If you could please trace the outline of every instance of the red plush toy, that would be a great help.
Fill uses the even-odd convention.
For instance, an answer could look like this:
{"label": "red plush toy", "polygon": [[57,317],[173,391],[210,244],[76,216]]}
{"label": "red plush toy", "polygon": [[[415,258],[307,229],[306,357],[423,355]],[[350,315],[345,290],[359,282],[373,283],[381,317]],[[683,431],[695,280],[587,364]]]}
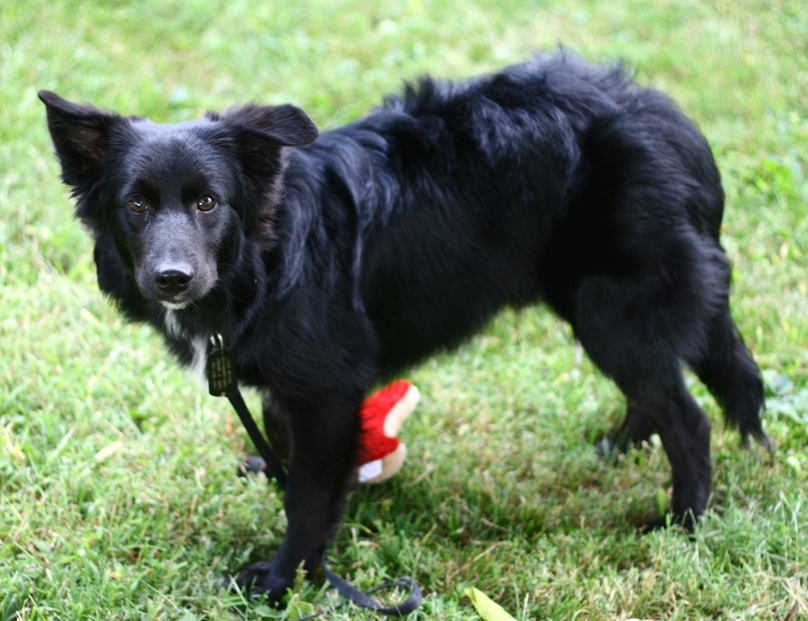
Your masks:
{"label": "red plush toy", "polygon": [[363,483],[378,483],[392,477],[402,466],[406,456],[406,447],[397,437],[403,422],[414,409],[419,399],[419,391],[413,384],[404,380],[398,380],[367,397],[360,410],[361,428],[359,441],[358,472],[358,482]]}

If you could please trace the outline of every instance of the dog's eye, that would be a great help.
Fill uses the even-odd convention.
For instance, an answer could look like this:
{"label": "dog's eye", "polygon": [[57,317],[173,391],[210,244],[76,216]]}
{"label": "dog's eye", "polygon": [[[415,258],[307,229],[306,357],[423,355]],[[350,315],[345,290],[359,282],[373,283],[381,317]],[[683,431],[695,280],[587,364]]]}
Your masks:
{"label": "dog's eye", "polygon": [[209,211],[216,207],[217,203],[216,199],[208,195],[203,195],[198,199],[197,204],[197,208],[201,211]]}
{"label": "dog's eye", "polygon": [[148,204],[146,200],[142,197],[134,197],[127,202],[127,205],[130,210],[136,213],[141,213],[147,210]]}

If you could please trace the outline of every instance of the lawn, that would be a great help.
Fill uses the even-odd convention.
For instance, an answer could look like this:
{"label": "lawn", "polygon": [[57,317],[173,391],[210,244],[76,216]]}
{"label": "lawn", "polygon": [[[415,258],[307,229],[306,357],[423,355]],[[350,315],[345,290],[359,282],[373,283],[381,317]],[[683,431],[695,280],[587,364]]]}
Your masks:
{"label": "lawn", "polygon": [[[463,590],[473,584],[519,619],[808,619],[808,48],[808,4],[801,0],[673,1],[422,0],[164,1],[5,0],[0,7],[0,621],[52,619],[284,619],[296,617],[221,588],[226,576],[274,551],[285,529],[280,493],[267,481],[234,477],[239,458],[252,449],[235,416],[174,363],[148,328],[124,324],[96,287],[91,242],[73,215],[68,189],[61,185],[36,91],[43,88],[106,108],[170,123],[250,100],[301,105],[323,129],[359,117],[405,80],[427,72],[452,79],[494,69],[560,43],[596,61],[621,57],[637,69],[638,80],[671,93],[708,136],[721,167],[728,198],[723,241],[734,264],[733,314],[767,379],[767,430],[779,448],[774,455],[740,449],[737,434],[723,428],[718,407],[696,381],[691,387],[713,420],[714,491],[706,519],[692,540],[675,531],[639,536],[635,525],[656,515],[671,485],[667,459],[656,443],[611,464],[598,458],[592,442],[619,422],[624,405],[617,390],[580,354],[568,327],[541,308],[503,314],[472,342],[411,371],[424,399],[401,433],[410,453],[404,469],[388,484],[354,493],[329,556],[332,568],[365,589],[403,573],[416,577],[427,595],[415,619],[479,619]],[[318,576],[297,586],[293,601],[329,606],[331,597]],[[374,615],[344,608],[328,619],[371,619]]]}

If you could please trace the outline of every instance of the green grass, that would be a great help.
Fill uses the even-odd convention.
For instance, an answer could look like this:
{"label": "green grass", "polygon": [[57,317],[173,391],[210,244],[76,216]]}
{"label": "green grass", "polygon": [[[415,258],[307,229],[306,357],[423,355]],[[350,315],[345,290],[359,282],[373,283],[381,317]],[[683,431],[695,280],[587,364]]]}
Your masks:
{"label": "green grass", "polygon": [[[466,76],[526,58],[532,50],[563,43],[595,60],[621,56],[637,67],[640,81],[671,92],[708,135],[720,163],[729,198],[723,239],[735,266],[734,315],[766,375],[770,398],[767,429],[779,447],[775,455],[741,451],[701,386],[692,386],[713,419],[714,493],[705,523],[693,542],[673,531],[638,537],[633,526],[657,513],[658,498],[671,484],[666,457],[656,445],[611,465],[598,460],[590,441],[619,421],[623,405],[615,388],[578,357],[568,328],[541,309],[504,315],[458,353],[433,360],[411,374],[425,397],[401,434],[411,450],[407,465],[391,483],[354,494],[330,555],[333,568],[365,588],[400,574],[414,574],[428,595],[416,619],[477,619],[462,587],[475,584],[520,619],[795,619],[808,617],[808,142],[808,5],[800,0],[715,2],[683,1],[412,0],[371,3],[354,0],[164,1],[5,0],[0,7],[0,620],[289,618],[220,588],[225,575],[272,553],[285,530],[280,498],[273,485],[232,476],[249,443],[226,404],[209,398],[171,360],[148,329],[124,324],[96,289],[90,242],[72,215],[67,190],[60,183],[36,90],[47,87],[73,99],[170,122],[249,100],[298,103],[325,129],[361,115],[407,78],[426,72],[446,77]],[[330,601],[318,580],[300,585],[296,597],[309,602]],[[330,619],[373,618],[345,608]]]}

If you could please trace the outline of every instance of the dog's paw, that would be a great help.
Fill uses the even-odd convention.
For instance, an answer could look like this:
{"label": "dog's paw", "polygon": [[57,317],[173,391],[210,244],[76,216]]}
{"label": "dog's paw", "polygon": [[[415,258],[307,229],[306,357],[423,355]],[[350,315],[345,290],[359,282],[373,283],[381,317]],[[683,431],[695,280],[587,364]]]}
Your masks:
{"label": "dog's paw", "polygon": [[615,454],[620,452],[616,450],[616,442],[614,436],[608,435],[610,436],[605,436],[597,440],[594,444],[596,452],[599,458],[608,461],[616,458],[620,455]]}
{"label": "dog's paw", "polygon": [[236,585],[245,592],[249,593],[251,597],[265,596],[272,604],[279,604],[293,585],[293,579],[282,575],[276,570],[274,561],[266,561],[251,565],[241,570],[235,580]]}
{"label": "dog's paw", "polygon": [[642,534],[644,534],[664,529],[680,529],[686,533],[692,538],[699,524],[699,519],[694,517],[692,513],[689,512],[683,515],[678,515],[670,513],[664,516],[645,522],[640,529]]}
{"label": "dog's paw", "polygon": [[265,473],[266,467],[266,462],[260,457],[254,456],[250,456],[245,458],[239,467],[237,473],[240,476],[257,475],[261,473]]}

